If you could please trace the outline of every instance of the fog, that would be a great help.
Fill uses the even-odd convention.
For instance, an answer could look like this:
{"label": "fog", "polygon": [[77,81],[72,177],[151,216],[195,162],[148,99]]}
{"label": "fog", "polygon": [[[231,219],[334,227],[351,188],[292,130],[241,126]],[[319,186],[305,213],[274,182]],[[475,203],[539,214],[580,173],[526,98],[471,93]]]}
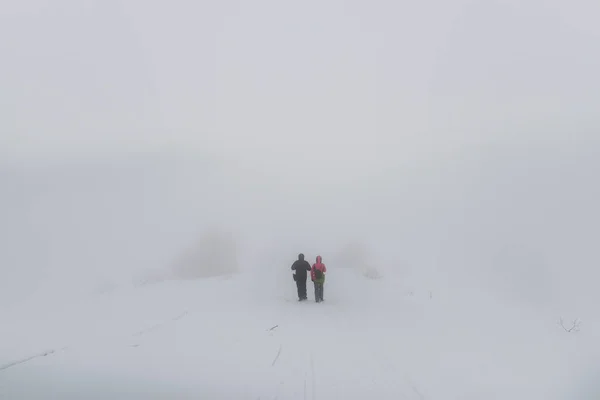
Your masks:
{"label": "fog", "polygon": [[187,279],[279,267],[287,271],[299,252],[323,256],[331,268],[361,268],[374,277],[395,274],[417,288],[489,292],[502,301],[566,319],[586,318],[590,327],[597,326],[598,242],[600,221],[600,113],[600,28],[597,23],[600,3],[589,1],[437,1],[424,3],[313,1],[291,4],[272,1],[238,2],[179,2],[32,0],[4,5],[0,14],[0,258],[0,306],[8,308],[24,302],[43,303],[174,278]]}
{"label": "fog", "polygon": [[[600,216],[596,208],[600,195],[594,178],[599,167],[594,147],[589,146],[578,150],[549,148],[526,147],[479,149],[442,160],[391,170],[372,177],[306,184],[275,175],[255,175],[241,166],[214,164],[178,157],[130,156],[127,160],[114,158],[109,161],[68,163],[43,167],[5,168],[3,176],[2,270],[5,302],[23,296],[37,285],[57,294],[82,284],[88,292],[98,285],[140,282],[165,270],[182,272],[204,257],[223,262],[224,271],[270,268],[277,264],[286,270],[299,252],[340,260],[340,267],[350,265],[388,270],[436,282],[453,281],[457,288],[473,285],[498,291],[498,295],[553,309],[560,306],[593,307],[595,299],[595,243]],[[204,240],[214,240],[229,249],[210,257],[207,251],[216,245],[202,245]]]}

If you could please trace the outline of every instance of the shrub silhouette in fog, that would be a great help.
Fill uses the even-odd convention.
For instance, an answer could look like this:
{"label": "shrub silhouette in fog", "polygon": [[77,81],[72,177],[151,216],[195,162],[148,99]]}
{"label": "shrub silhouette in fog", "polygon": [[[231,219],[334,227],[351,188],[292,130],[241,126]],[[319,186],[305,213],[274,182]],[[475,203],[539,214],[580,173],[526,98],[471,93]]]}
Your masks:
{"label": "shrub silhouette in fog", "polygon": [[204,234],[196,244],[190,248],[178,259],[173,268],[173,277],[180,279],[194,279],[226,275],[238,272],[237,251],[236,244],[232,235],[217,231],[211,231]]}
{"label": "shrub silhouette in fog", "polygon": [[337,253],[335,257],[335,261],[338,267],[339,268],[362,269],[367,265],[369,257],[368,256],[368,251],[365,245],[357,241],[353,241],[348,243]]}
{"label": "shrub silhouette in fog", "polygon": [[340,268],[345,268],[357,270],[365,277],[371,279],[377,279],[381,278],[381,274],[374,264],[375,262],[372,255],[364,244],[357,241],[353,241],[344,246],[341,251],[336,254],[335,259],[336,266]]}

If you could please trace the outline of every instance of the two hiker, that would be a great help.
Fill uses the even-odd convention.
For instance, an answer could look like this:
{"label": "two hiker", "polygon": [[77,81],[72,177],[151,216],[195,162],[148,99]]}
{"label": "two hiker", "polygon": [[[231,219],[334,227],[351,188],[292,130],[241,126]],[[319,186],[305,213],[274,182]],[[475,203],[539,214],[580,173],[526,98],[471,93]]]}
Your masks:
{"label": "two hiker", "polygon": [[325,278],[326,267],[322,262],[321,256],[316,256],[316,263],[311,267],[309,263],[304,258],[304,254],[299,254],[298,259],[292,265],[291,269],[295,271],[293,276],[297,286],[299,301],[307,300],[307,290],[306,286],[307,276],[307,272],[311,272],[311,279],[314,284],[316,302],[320,302],[323,301],[323,290]]}

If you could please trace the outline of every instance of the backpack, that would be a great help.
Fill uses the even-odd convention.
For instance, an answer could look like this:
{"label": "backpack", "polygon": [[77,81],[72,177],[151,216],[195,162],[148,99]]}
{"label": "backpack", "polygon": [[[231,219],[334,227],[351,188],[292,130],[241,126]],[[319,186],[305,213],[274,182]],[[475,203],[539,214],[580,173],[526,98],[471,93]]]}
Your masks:
{"label": "backpack", "polygon": [[315,279],[318,280],[322,279],[323,275],[323,272],[319,269],[315,267]]}

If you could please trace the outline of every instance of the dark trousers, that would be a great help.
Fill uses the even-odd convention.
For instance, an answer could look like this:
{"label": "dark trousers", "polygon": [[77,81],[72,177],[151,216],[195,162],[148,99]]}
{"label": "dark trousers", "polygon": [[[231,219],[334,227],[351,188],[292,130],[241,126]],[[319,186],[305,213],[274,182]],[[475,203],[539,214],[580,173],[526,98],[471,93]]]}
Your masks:
{"label": "dark trousers", "polygon": [[306,279],[302,280],[303,279],[297,279],[296,282],[298,294],[298,298],[301,300],[306,300],[307,298],[307,292]]}
{"label": "dark trousers", "polygon": [[315,300],[318,302],[323,301],[324,284],[322,283],[314,282],[315,294]]}

